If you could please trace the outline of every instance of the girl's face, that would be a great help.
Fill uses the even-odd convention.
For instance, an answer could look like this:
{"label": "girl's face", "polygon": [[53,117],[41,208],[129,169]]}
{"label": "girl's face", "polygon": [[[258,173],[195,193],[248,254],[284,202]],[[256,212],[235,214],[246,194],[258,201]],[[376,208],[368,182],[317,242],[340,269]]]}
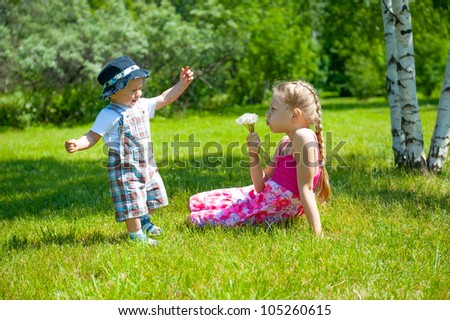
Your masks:
{"label": "girl's face", "polygon": [[276,95],[271,98],[269,109],[266,113],[266,122],[270,129],[274,133],[279,133],[286,132],[287,127],[290,121],[290,117],[285,105],[279,99]]}
{"label": "girl's face", "polygon": [[110,96],[110,100],[114,103],[125,106],[132,107],[136,104],[137,100],[142,96],[142,92],[143,78],[138,78],[129,81],[126,87],[118,91]]}

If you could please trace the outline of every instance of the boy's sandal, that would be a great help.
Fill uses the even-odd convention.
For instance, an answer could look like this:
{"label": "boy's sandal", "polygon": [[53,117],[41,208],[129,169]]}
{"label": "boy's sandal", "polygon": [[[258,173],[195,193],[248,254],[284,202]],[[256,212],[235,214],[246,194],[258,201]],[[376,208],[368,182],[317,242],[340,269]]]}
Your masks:
{"label": "boy's sandal", "polygon": [[152,227],[147,230],[147,234],[148,233],[152,235],[161,235],[163,232],[164,231],[160,228],[154,225]]}

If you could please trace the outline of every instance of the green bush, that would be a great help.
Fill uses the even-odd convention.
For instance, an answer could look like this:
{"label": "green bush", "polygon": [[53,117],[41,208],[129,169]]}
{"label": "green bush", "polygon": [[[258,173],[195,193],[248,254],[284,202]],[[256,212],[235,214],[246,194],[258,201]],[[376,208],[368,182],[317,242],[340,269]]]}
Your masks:
{"label": "green bush", "polygon": [[35,114],[37,110],[29,103],[25,97],[22,92],[18,91],[7,95],[0,96],[0,126],[9,126],[21,128],[28,126],[33,123],[33,120],[35,120]]}
{"label": "green bush", "polygon": [[[151,1],[145,0],[37,1],[25,0],[21,1],[1,1],[0,6],[0,91],[2,95],[0,102],[1,125],[22,126],[43,122],[72,124],[81,121],[91,121],[103,104],[97,100],[101,88],[96,82],[97,73],[107,61],[124,54],[131,56],[140,66],[151,70],[151,76],[146,86],[145,96],[157,95],[175,83],[183,66],[188,65],[196,71],[196,81],[164,114],[171,115],[189,108],[198,109],[222,108],[232,105],[261,103],[268,98],[272,84],[277,80],[305,79],[316,85],[320,90],[337,91],[342,95],[365,97],[384,93],[385,70],[383,29],[380,3],[372,1],[339,2],[328,0],[312,1],[264,0],[236,1],[197,0],[185,1],[171,0]],[[416,55],[417,89],[427,95],[440,91],[449,44],[444,41],[450,33],[448,22],[449,6],[429,0],[411,2]]]}
{"label": "green bush", "polygon": [[384,71],[384,61],[381,61],[377,66],[376,59],[364,56],[354,55],[347,61],[346,66],[345,74],[348,78],[350,84],[348,89],[352,96],[360,98],[367,98],[385,94],[385,79],[382,75]]}

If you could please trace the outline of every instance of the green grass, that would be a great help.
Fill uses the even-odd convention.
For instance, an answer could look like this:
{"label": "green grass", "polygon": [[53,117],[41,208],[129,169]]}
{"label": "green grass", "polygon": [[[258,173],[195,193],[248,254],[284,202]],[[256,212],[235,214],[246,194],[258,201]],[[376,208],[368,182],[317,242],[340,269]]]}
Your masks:
{"label": "green grass", "polygon": [[[189,195],[208,189],[251,184],[239,147],[219,151],[216,159],[206,157],[204,151],[215,152],[218,146],[205,150],[207,142],[216,141],[225,146],[233,141],[241,143],[245,140],[246,129],[235,124],[235,118],[245,112],[257,112],[261,117],[256,129],[262,137],[268,133],[264,120],[265,107],[246,107],[223,110],[221,114],[191,113],[176,119],[156,118],[151,124],[157,159],[164,164],[160,170],[170,196],[170,205],[157,211],[153,220],[166,231],[155,249],[128,242],[124,224],[115,223],[105,170],[101,165],[104,158],[101,144],[90,150],[70,155],[65,152],[63,145],[65,138],[81,136],[90,126],[70,128],[29,128],[22,131],[4,129],[0,134],[0,251],[0,299],[446,299],[450,299],[449,228],[450,193],[449,164],[440,176],[425,176],[393,168],[390,131],[389,112],[383,101],[377,100],[329,99],[324,101],[324,129],[332,134],[332,148],[342,141],[347,143],[338,151],[347,166],[339,166],[335,157],[328,167],[334,196],[320,208],[325,235],[323,239],[313,238],[305,217],[286,227],[191,230],[183,225],[188,212],[186,206]],[[427,151],[435,121],[436,105],[421,104],[421,117]],[[180,141],[186,141],[192,133],[201,145],[190,152],[187,148],[180,149],[179,158],[170,147],[167,153],[163,142],[172,142],[178,132]],[[183,166],[182,160],[201,163],[197,167]],[[273,141],[282,137],[274,134]]]}

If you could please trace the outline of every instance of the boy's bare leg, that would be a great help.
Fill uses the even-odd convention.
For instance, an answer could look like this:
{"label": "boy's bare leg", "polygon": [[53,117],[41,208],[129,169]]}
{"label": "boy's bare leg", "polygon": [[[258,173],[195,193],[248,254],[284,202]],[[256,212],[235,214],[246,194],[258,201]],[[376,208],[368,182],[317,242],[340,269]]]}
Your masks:
{"label": "boy's bare leg", "polygon": [[141,228],[141,222],[139,217],[135,218],[133,218],[125,220],[126,225],[128,232],[136,232],[140,230]]}

